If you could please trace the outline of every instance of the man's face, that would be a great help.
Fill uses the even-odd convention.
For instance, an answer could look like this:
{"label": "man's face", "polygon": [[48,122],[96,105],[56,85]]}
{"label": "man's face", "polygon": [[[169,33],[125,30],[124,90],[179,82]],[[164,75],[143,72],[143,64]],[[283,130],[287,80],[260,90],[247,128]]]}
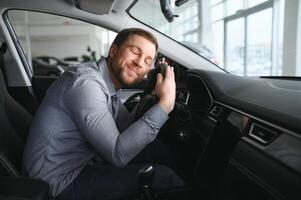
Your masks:
{"label": "man's face", "polygon": [[154,59],[156,53],[156,49],[154,44],[145,38],[139,35],[132,35],[119,47],[115,46],[117,45],[112,45],[109,52],[111,70],[112,70],[114,77],[116,83],[117,80],[119,85],[130,85],[139,81],[143,79],[146,73],[147,74],[150,69]]}

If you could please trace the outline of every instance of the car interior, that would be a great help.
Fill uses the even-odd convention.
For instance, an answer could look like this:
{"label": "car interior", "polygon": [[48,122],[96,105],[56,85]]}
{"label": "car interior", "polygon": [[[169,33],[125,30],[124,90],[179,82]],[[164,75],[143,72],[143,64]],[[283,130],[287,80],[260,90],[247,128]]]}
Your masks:
{"label": "car interior", "polygon": [[[204,46],[209,56],[199,54],[193,49],[189,49],[189,40],[184,44],[156,27],[169,26],[179,18],[178,11],[200,1],[204,7],[210,1],[182,0],[171,1],[167,0],[98,0],[0,0],[0,18],[0,113],[0,199],[56,199],[48,195],[49,185],[42,180],[27,177],[22,174],[22,153],[33,117],[48,88],[64,71],[82,61],[95,61],[99,51],[82,44],[84,50],[74,58],[66,53],[66,59],[40,53],[43,42],[50,40],[42,35],[51,32],[46,28],[54,26],[55,17],[52,21],[43,16],[69,17],[70,21],[59,22],[72,32],[85,30],[82,22],[112,31],[102,35],[99,30],[97,38],[89,36],[89,40],[97,39],[107,41],[104,45],[104,49],[108,48],[113,35],[124,28],[139,27],[151,32],[158,38],[159,48],[152,72],[140,83],[122,88],[125,95],[123,101],[128,110],[135,112],[135,119],[139,118],[153,105],[157,102],[157,98],[151,94],[156,74],[164,71],[163,66],[156,63],[163,58],[169,65],[174,67],[176,83],[176,102],[168,120],[160,130],[158,137],[178,159],[174,170],[189,186],[177,191],[169,191],[157,194],[147,189],[133,197],[124,197],[124,199],[212,199],[216,200],[229,199],[237,200],[241,199],[290,200],[301,198],[301,80],[301,61],[298,57],[301,52],[301,24],[297,20],[301,13],[301,3],[297,0],[264,0],[249,9],[240,10],[224,19],[225,24],[237,17],[264,9],[276,10],[279,2],[283,2],[285,14],[289,9],[296,10],[295,16],[292,11],[284,20],[284,24],[295,23],[299,25],[294,36],[300,40],[286,40],[297,49],[296,56],[300,61],[296,62],[296,74],[284,74],[285,65],[281,74],[265,74],[257,76],[247,76],[248,70],[233,72],[231,67],[220,67],[224,63],[231,65],[230,58],[225,57],[217,62],[214,53]],[[55,39],[58,33],[64,35],[59,41],[63,47],[69,36],[60,28],[50,38]],[[161,21],[155,22],[157,18],[152,18],[149,23],[147,16],[152,12],[160,13]],[[32,38],[36,37],[36,43],[30,47],[28,33],[32,34]],[[148,169],[141,173],[141,179],[147,179]],[[224,1],[215,1],[214,6],[222,5]],[[286,59],[293,59],[289,53],[289,58],[283,58],[283,65],[287,64]],[[244,64],[248,61],[247,55],[243,54]],[[224,46],[221,52],[232,51]],[[286,42],[280,55],[287,56],[284,51]],[[35,18],[29,29],[26,25]],[[257,37],[255,32],[247,37]],[[82,36],[76,35],[75,39],[80,40]],[[52,50],[62,53],[57,47]],[[235,41],[229,39],[224,44]],[[36,27],[43,27],[44,32]],[[52,49],[51,44],[45,48]],[[203,48],[203,44],[198,47]]]}

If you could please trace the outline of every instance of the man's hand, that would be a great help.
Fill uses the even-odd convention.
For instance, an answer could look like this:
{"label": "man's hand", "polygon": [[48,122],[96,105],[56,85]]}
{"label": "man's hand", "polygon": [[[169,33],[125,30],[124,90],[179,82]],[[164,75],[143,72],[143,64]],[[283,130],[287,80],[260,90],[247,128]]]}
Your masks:
{"label": "man's hand", "polygon": [[159,104],[163,110],[167,113],[170,113],[173,109],[175,102],[176,87],[175,82],[175,77],[173,67],[168,66],[166,69],[165,77],[163,78],[162,74],[160,73],[157,74],[157,77],[155,89],[155,93],[160,100],[159,99]]}

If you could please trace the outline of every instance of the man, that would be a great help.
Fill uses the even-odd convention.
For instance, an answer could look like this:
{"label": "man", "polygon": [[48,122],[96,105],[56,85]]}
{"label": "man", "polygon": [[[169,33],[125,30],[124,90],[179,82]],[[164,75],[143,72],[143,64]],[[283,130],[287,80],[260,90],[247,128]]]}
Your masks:
{"label": "man", "polygon": [[[127,164],[135,157],[150,143],[154,140],[160,128],[168,118],[168,114],[173,108],[175,100],[175,84],[173,68],[168,66],[164,77],[158,73],[155,89],[155,94],[159,97],[159,102],[151,108],[138,120],[134,124],[129,124],[130,115],[117,97],[122,85],[131,85],[143,79],[144,75],[148,73],[157,53],[158,44],[156,38],[150,33],[141,29],[133,28],[122,30],[116,37],[109,50],[108,57],[97,62],[90,62],[81,64],[68,70],[50,87],[37,112],[32,125],[26,146],[23,159],[24,167],[24,173],[32,177],[42,179],[49,183],[51,195],[64,199],[106,199],[117,198],[137,193],[137,174],[142,165],[135,163]],[[154,189],[159,190],[183,185],[183,181],[170,169],[161,165],[155,165],[156,173],[153,183]]]}

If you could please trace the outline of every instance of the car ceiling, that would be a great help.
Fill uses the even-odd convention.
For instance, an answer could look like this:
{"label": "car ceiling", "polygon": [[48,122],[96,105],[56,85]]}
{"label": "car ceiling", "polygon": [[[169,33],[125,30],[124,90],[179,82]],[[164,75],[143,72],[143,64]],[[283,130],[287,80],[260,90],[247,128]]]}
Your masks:
{"label": "car ceiling", "polygon": [[[73,18],[78,19],[89,22],[89,23],[100,24],[106,28],[109,28],[115,30],[119,30],[124,27],[128,19],[128,16],[125,11],[128,6],[132,3],[132,0],[119,1],[115,1],[112,5],[112,9],[108,9],[99,10],[99,14],[95,14],[89,11],[82,10],[76,7],[74,4],[67,0],[54,0],[50,1],[44,0],[26,0],[28,1],[16,0],[11,1],[9,0],[5,0],[0,2],[0,6],[2,13],[7,9],[21,9],[52,13]],[[94,7],[101,7],[104,2],[107,9],[107,3],[102,1],[93,1],[93,3],[101,4]],[[110,17],[107,15],[110,14]]]}

